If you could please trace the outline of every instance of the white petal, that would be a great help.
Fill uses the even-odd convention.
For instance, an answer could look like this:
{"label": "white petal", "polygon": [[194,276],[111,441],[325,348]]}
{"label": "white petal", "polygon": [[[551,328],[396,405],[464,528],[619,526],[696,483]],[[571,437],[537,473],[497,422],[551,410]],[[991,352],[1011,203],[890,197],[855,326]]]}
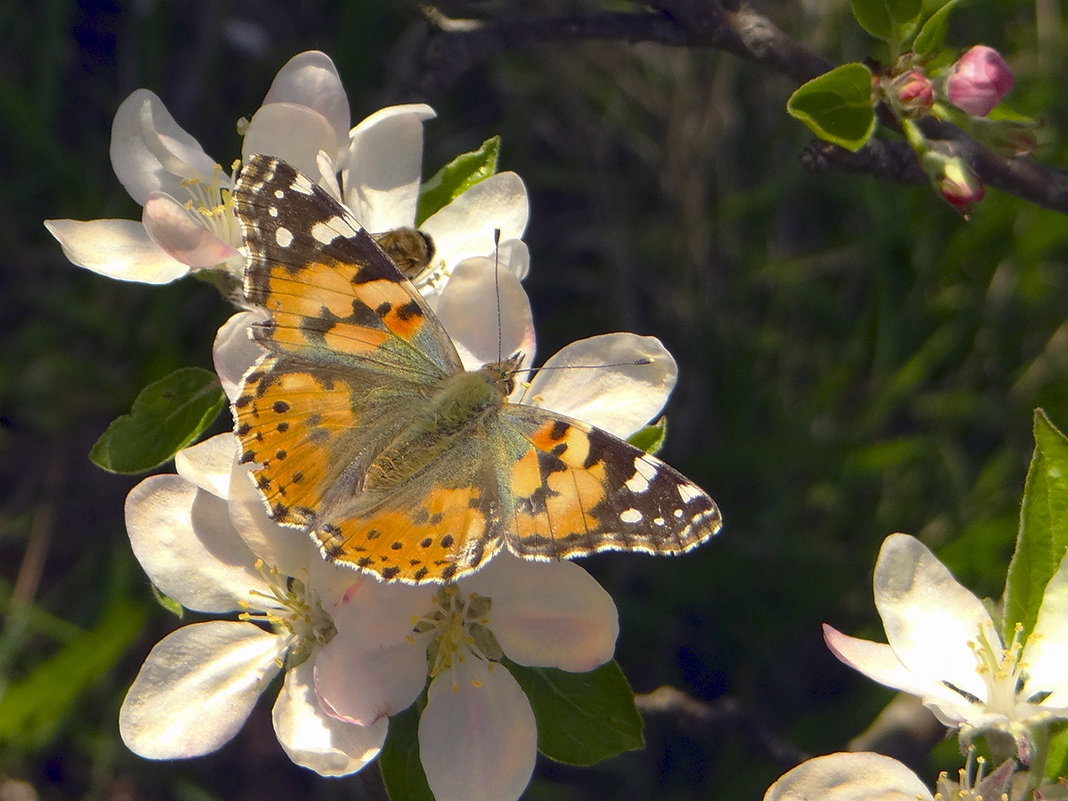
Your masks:
{"label": "white petal", "polygon": [[825,642],[829,649],[840,661],[882,684],[920,696],[928,689],[929,685],[919,685],[916,678],[899,660],[889,645],[849,636],[827,624],[823,624],[823,633]]}
{"label": "white petal", "polygon": [[230,479],[232,468],[238,454],[238,442],[231,433],[217,435],[178,452],[175,457],[175,464],[178,474],[184,479],[224,500],[228,498]]}
{"label": "white petal", "polygon": [[677,367],[672,356],[655,337],[645,337],[627,333],[614,333],[590,338],[571,343],[552,356],[535,375],[523,398],[523,402],[545,407],[596,426],[623,439],[638,430],[662,409],[676,383]]}
{"label": "white petal", "polygon": [[[436,314],[448,331],[466,368],[472,370],[520,351],[524,354],[524,364],[530,364],[535,346],[532,314],[528,298],[518,278],[506,270],[495,274],[492,259],[479,258],[466,260],[457,266],[435,304]],[[498,326],[498,297],[500,306]]]}
{"label": "white petal", "polygon": [[232,465],[232,471],[229,488],[229,518],[236,533],[249,549],[267,565],[287,576],[303,579],[310,560],[320,557],[308,534],[295,527],[280,525],[269,518],[264,498],[254,485],[250,471],[251,466],[234,461]]}
{"label": "white petal", "polygon": [[260,108],[251,119],[242,146],[242,158],[246,164],[253,154],[273,155],[284,159],[306,175],[314,178],[317,174],[317,154],[321,149],[331,154],[337,147],[335,133],[327,119],[315,110],[291,103],[271,103]]}
{"label": "white petal", "polygon": [[996,630],[988,612],[979,600],[955,580],[948,570],[921,542],[906,534],[893,534],[884,541],[875,567],[874,590],[876,606],[883,621],[889,643],[902,663],[922,681],[934,684],[947,682],[983,700],[987,697],[986,685],[978,674],[976,658],[968,643],[976,639],[982,626],[990,637],[997,638]]}
{"label": "white petal", "polygon": [[414,586],[396,583],[385,583],[367,574],[354,572],[355,580],[351,585],[340,606],[327,612],[332,612],[338,631],[357,640],[366,648],[402,641],[411,631],[417,618],[435,609],[434,595],[437,589],[435,585]]}
{"label": "white petal", "polygon": [[151,192],[160,191],[176,196],[183,195],[182,180],[186,178],[211,182],[215,175],[215,162],[203,150],[197,141],[177,124],[158,97],[148,89],[137,89],[118,108],[113,122],[110,149],[111,162],[118,179],[137,203],[142,206]]}
{"label": "white petal", "polygon": [[411,104],[384,108],[364,119],[351,131],[349,148],[341,164],[346,201],[356,217],[369,231],[377,233],[414,224],[422,170],[423,122],[434,117],[435,113],[430,107],[422,104]]}
{"label": "white petal", "polygon": [[559,668],[574,672],[590,671],[612,658],[618,631],[618,615],[612,598],[589,573],[572,561],[530,562],[501,553],[478,573],[463,581],[463,589],[490,598],[490,628],[504,652],[510,659],[522,665]]}
{"label": "white petal", "polygon": [[1068,672],[1064,669],[1068,662],[1068,558],[1066,558],[1046,586],[1035,627],[1026,644],[1023,654],[1023,659],[1027,666],[1026,691],[1021,694],[1025,697],[1037,692],[1054,692],[1057,697],[1050,697],[1044,705],[1055,706],[1068,703]]}
{"label": "white petal", "polygon": [[344,721],[361,726],[370,726],[388,716],[406,709],[421,693],[426,681],[426,641],[410,642],[402,639],[390,645],[366,648],[354,638],[338,634],[318,655],[314,669],[316,689],[322,706],[330,714]]}
{"label": "white petal", "polygon": [[172,474],[149,477],[133,488],[127,497],[125,507],[126,524],[134,554],[155,586],[188,609],[205,612],[227,612],[238,610],[238,601],[247,600],[251,589],[268,590],[253,566],[255,557],[236,534],[230,524],[226,502]]}
{"label": "white petal", "polygon": [[189,266],[177,261],[159,248],[148,235],[142,223],[130,220],[110,219],[83,221],[65,219],[44,221],[46,228],[60,243],[67,258],[74,264],[113,279],[163,285],[190,273]]}
{"label": "white petal", "polygon": [[857,753],[838,753],[810,759],[785,774],[769,788],[764,797],[764,801],[877,801],[925,801],[933,798],[932,794],[913,772],[897,760],[876,753],[861,752]]}
{"label": "white petal", "polygon": [[348,99],[336,68],[329,56],[319,51],[305,51],[291,58],[279,71],[265,97],[262,105],[278,103],[290,103],[305,106],[315,111],[325,119],[334,134],[334,144],[329,148],[325,148],[332,158],[337,158],[347,144],[350,121]]}
{"label": "white petal", "polygon": [[249,623],[229,621],[210,621],[185,626],[170,634],[153,648],[125,698],[120,713],[119,726],[122,739],[131,750],[144,757],[154,759],[188,758],[212,752],[230,740],[242,726],[259,696],[279,670],[277,661],[281,656],[282,639]]}
{"label": "white petal", "polygon": [[158,247],[177,261],[195,268],[209,268],[224,264],[243,262],[241,254],[227,242],[220,239],[204,225],[200,219],[171,196],[160,192],[154,192],[149,195],[144,204],[142,222],[149,236]]}
{"label": "white petal", "polygon": [[238,388],[245,373],[266,353],[265,349],[253,341],[250,336],[250,328],[253,323],[266,321],[269,316],[266,310],[258,309],[253,311],[237,312],[217,332],[212,352],[215,369],[220,378],[225,393],[232,402],[239,394]]}
{"label": "white petal", "polygon": [[529,249],[521,239],[511,239],[500,243],[498,258],[501,265],[514,274],[522,281],[529,273],[530,260]]}
{"label": "white petal", "polygon": [[516,801],[529,782],[536,756],[536,722],[527,698],[511,674],[502,665],[469,659],[461,666],[441,674],[430,684],[427,705],[420,718],[418,732],[421,759],[429,786],[437,801]]}
{"label": "white petal", "polygon": [[467,258],[475,256],[492,256],[495,248],[495,230],[500,230],[501,242],[521,238],[528,220],[529,208],[525,187],[522,180],[514,173],[504,171],[476,184],[426,220],[419,228],[432,237],[439,257],[449,265],[454,265]]}
{"label": "white petal", "polygon": [[326,714],[319,705],[313,683],[313,661],[308,660],[286,673],[282,689],[272,711],[272,719],[278,740],[293,762],[325,776],[341,776],[357,772],[377,756],[384,741],[389,722],[384,719],[372,726],[362,727],[346,723]]}
{"label": "white petal", "polygon": [[426,638],[412,638],[412,631],[417,618],[433,609],[433,588],[383,583],[369,576],[356,574],[356,579],[338,607],[323,606],[333,617],[338,633],[323,649],[316,660],[315,681],[320,698],[331,714],[361,725],[370,725],[383,716],[403,710],[415,700],[425,685],[426,671]]}

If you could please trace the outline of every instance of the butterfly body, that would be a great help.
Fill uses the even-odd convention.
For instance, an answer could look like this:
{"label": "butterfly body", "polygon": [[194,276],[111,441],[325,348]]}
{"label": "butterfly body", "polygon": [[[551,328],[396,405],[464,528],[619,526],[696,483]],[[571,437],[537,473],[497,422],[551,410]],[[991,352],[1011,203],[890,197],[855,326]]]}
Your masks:
{"label": "butterfly body", "polygon": [[333,198],[285,162],[255,155],[243,170],[233,195],[250,254],[244,289],[249,300],[267,310],[271,318],[252,331],[267,353],[245,376],[233,408],[236,431],[255,482],[273,519],[313,535],[327,558],[388,579],[414,583],[450,580],[472,571],[503,547],[527,559],[554,559],[612,549],[676,554],[696,546],[720,530],[720,513],[709,496],[668,465],[599,429],[541,408],[509,402],[519,357],[466,371],[448,335],[423,298],[376,243]]}

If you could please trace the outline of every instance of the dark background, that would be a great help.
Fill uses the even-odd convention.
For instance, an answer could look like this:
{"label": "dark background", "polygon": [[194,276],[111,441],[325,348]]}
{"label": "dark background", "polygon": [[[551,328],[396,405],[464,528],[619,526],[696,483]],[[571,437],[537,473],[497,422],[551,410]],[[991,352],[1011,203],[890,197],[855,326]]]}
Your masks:
{"label": "dark background", "polygon": [[[231,310],[211,287],[191,278],[162,288],[111,281],[70,265],[40,223],[44,218],[140,217],[109,168],[108,141],[114,109],[136,87],[150,87],[207,152],[226,165],[241,152],[236,120],[254,113],[278,68],[302,49],[322,49],[335,60],[349,95],[353,124],[384,104],[428,99],[440,115],[427,125],[426,174],[495,133],[502,136],[501,168],[519,171],[530,192],[532,272],[527,280],[543,359],[572,339],[619,329],[659,336],[678,359],[681,379],[670,406],[666,457],[717,497],[727,523],[719,539],[678,560],[614,554],[584,561],[615,597],[622,617],[617,658],[639,694],[668,683],[703,703],[704,718],[666,713],[647,717],[647,748],[580,771],[541,760],[526,799],[754,799],[799,756],[841,750],[892,696],[839,665],[821,644],[823,620],[851,633],[882,637],[871,599],[870,574],[881,539],[895,530],[920,535],[977,593],[998,596],[1013,543],[1035,406],[1068,426],[1065,248],[1068,218],[992,191],[967,223],[926,187],[901,187],[858,175],[806,173],[797,160],[810,135],[784,112],[792,81],[723,52],[614,41],[515,43],[442,86],[424,65],[433,36],[411,4],[371,2],[0,2],[0,584],[0,689],[29,686],[38,700],[18,732],[0,716],[0,781],[26,781],[40,799],[338,799],[382,796],[376,767],[345,780],[326,780],[292,765],[275,742],[264,702],[236,740],[215,755],[184,763],[152,763],[130,755],[117,736],[117,708],[147,651],[178,623],[158,606],[128,547],[122,517],[124,496],[138,479],[104,474],[86,460],[92,442],[145,384],[187,364],[211,368],[211,339]],[[1062,28],[1045,20],[1041,47],[1030,1],[980,0],[955,13],[951,46],[984,42],[1005,52],[1018,77],[1010,105],[1045,119],[1040,160],[1065,164]],[[766,1],[758,9],[809,48],[836,62],[884,55],[854,24],[845,0]],[[597,9],[578,3],[470,3],[458,13],[481,18]],[[913,763],[931,783],[938,765],[957,766],[950,751],[941,761]],[[116,620],[141,631],[127,643]]]}

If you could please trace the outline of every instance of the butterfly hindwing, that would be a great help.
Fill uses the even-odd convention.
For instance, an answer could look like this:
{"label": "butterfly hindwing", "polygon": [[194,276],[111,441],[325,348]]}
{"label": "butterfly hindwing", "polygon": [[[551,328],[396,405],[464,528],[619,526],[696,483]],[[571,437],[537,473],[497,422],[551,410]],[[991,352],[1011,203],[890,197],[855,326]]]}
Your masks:
{"label": "butterfly hindwing", "polygon": [[525,452],[511,463],[509,481],[512,505],[506,540],[511,551],[528,558],[560,558],[609,550],[624,550],[674,554],[688,551],[719,531],[721,523],[718,507],[706,493],[666,463],[600,429],[531,406],[506,403],[500,425],[526,444]]}

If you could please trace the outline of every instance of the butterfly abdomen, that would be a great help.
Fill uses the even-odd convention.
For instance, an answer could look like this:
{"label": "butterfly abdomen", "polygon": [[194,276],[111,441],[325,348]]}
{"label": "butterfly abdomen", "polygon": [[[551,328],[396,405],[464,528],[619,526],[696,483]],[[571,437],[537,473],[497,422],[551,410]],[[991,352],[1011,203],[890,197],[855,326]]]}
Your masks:
{"label": "butterfly abdomen", "polygon": [[363,491],[387,490],[411,480],[453,448],[459,439],[472,436],[477,428],[483,424],[483,415],[500,407],[505,397],[502,385],[486,371],[463,372],[445,377],[427,397],[427,403],[420,412],[412,418],[372,460],[366,469]]}

